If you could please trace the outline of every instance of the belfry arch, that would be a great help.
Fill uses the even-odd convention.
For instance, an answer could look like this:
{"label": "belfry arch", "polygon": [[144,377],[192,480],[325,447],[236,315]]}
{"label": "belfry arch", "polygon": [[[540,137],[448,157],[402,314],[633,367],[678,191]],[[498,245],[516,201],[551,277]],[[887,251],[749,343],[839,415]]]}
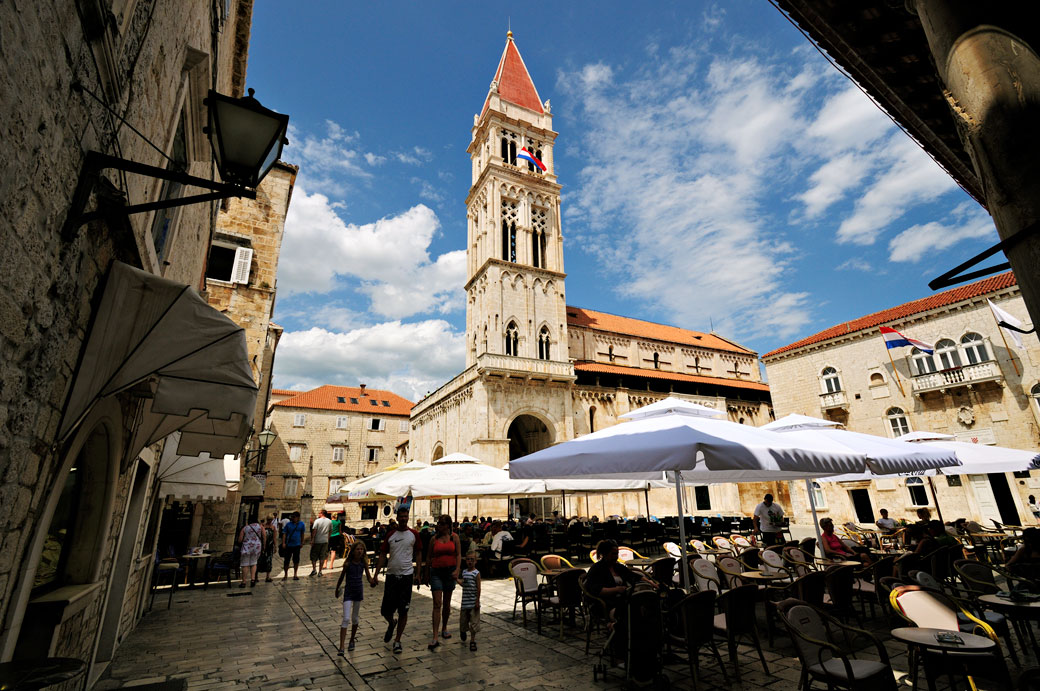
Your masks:
{"label": "belfry arch", "polygon": [[555,433],[549,424],[532,414],[520,414],[513,419],[508,427],[507,436],[509,440],[509,455],[510,461],[548,447],[555,442]]}

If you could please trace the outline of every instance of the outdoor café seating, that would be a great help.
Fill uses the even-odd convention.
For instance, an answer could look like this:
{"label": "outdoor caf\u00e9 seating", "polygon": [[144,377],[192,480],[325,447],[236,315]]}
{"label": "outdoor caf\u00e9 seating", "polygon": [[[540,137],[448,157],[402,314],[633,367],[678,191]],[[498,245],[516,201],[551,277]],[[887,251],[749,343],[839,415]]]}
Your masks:
{"label": "outdoor caf\u00e9 seating", "polygon": [[529,603],[534,603],[536,616],[538,615],[539,604],[544,594],[544,584],[538,583],[538,565],[533,561],[526,558],[516,558],[509,562],[509,572],[514,580],[515,592],[513,611],[513,618],[515,618],[517,604],[521,607],[523,622],[526,626],[527,618],[526,608]]}
{"label": "outdoor caf\u00e9 seating", "polygon": [[736,678],[739,682],[741,676],[737,653],[737,641],[742,639],[751,641],[758,653],[764,672],[770,674],[764,655],[758,633],[755,615],[755,604],[758,599],[757,588],[753,585],[746,585],[729,590],[718,597],[720,613],[714,616],[714,631],[727,640],[730,660],[733,665]]}
{"label": "outdoor caf\u00e9 seating", "polygon": [[711,590],[689,593],[674,608],[680,623],[679,631],[671,634],[668,643],[681,647],[685,651],[691,678],[697,689],[700,667],[700,656],[703,648],[707,648],[714,657],[728,685],[728,675],[714,639],[714,629],[716,594]]}

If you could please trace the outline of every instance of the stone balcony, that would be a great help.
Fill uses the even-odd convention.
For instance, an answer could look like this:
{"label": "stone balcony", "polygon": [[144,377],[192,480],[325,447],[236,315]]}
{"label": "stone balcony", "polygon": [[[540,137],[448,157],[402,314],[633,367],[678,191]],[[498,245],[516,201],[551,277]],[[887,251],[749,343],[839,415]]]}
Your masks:
{"label": "stone balcony", "polygon": [[1003,380],[1003,375],[996,361],[988,361],[975,364],[971,364],[916,376],[912,379],[912,391],[916,395],[932,391],[944,391],[948,389],[962,386],[969,388],[974,385],[985,382]]}
{"label": "stone balcony", "polygon": [[837,391],[835,392],[829,392],[820,394],[820,401],[821,409],[824,410],[839,408],[848,408],[848,399],[845,391]]}
{"label": "stone balcony", "polygon": [[571,362],[564,362],[509,356],[500,354],[484,353],[477,358],[476,366],[478,371],[487,374],[500,376],[539,380],[563,381],[568,382],[577,379]]}

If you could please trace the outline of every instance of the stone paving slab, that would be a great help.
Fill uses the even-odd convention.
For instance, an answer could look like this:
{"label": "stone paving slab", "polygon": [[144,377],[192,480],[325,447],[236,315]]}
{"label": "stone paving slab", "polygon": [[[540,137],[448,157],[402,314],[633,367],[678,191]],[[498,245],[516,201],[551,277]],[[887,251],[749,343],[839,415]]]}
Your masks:
{"label": "stone paving slab", "polygon": [[[254,589],[216,587],[178,591],[168,611],[163,596],[119,648],[111,664],[95,687],[99,691],[172,679],[183,679],[189,689],[439,689],[497,689],[521,691],[543,689],[624,688],[624,669],[614,668],[606,680],[593,681],[593,668],[605,635],[594,635],[589,656],[585,656],[585,632],[567,627],[560,641],[558,623],[544,624],[542,635],[537,634],[533,606],[528,606],[528,625],[523,627],[519,610],[513,619],[514,583],[509,579],[485,580],[482,598],[482,618],[477,651],[470,651],[457,631],[460,590],[456,589],[449,629],[454,636],[433,653],[425,648],[431,637],[432,595],[426,586],[414,592],[401,655],[394,655],[382,639],[386,624],[378,612],[382,586],[366,589],[356,649],[340,659],[337,653],[341,606],[334,596],[335,577],[329,576],[258,584]],[[774,647],[767,646],[764,620],[760,626],[769,674],[765,673],[753,647],[739,644],[737,653],[743,679],[737,684],[724,642],[719,647],[731,683],[727,683],[710,655],[701,658],[700,688],[785,691],[796,686],[802,669],[786,636],[777,636]],[[879,620],[874,628],[884,641],[898,679],[907,673],[906,646],[887,638],[888,624]],[[664,668],[672,689],[693,688],[686,662]],[[1024,663],[1036,664],[1031,654]]]}

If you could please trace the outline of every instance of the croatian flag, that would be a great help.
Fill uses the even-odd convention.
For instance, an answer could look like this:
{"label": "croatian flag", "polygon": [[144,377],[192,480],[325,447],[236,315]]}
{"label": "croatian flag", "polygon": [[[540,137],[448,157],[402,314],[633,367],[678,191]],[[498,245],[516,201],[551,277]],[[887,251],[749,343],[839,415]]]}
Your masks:
{"label": "croatian flag", "polygon": [[880,331],[888,349],[909,346],[913,346],[930,355],[934,352],[933,346],[918,340],[907,337],[891,327],[881,326]]}
{"label": "croatian flag", "polygon": [[546,168],[544,164],[527,149],[524,146],[517,154],[517,158],[528,161],[536,166],[541,172],[545,172]]}

